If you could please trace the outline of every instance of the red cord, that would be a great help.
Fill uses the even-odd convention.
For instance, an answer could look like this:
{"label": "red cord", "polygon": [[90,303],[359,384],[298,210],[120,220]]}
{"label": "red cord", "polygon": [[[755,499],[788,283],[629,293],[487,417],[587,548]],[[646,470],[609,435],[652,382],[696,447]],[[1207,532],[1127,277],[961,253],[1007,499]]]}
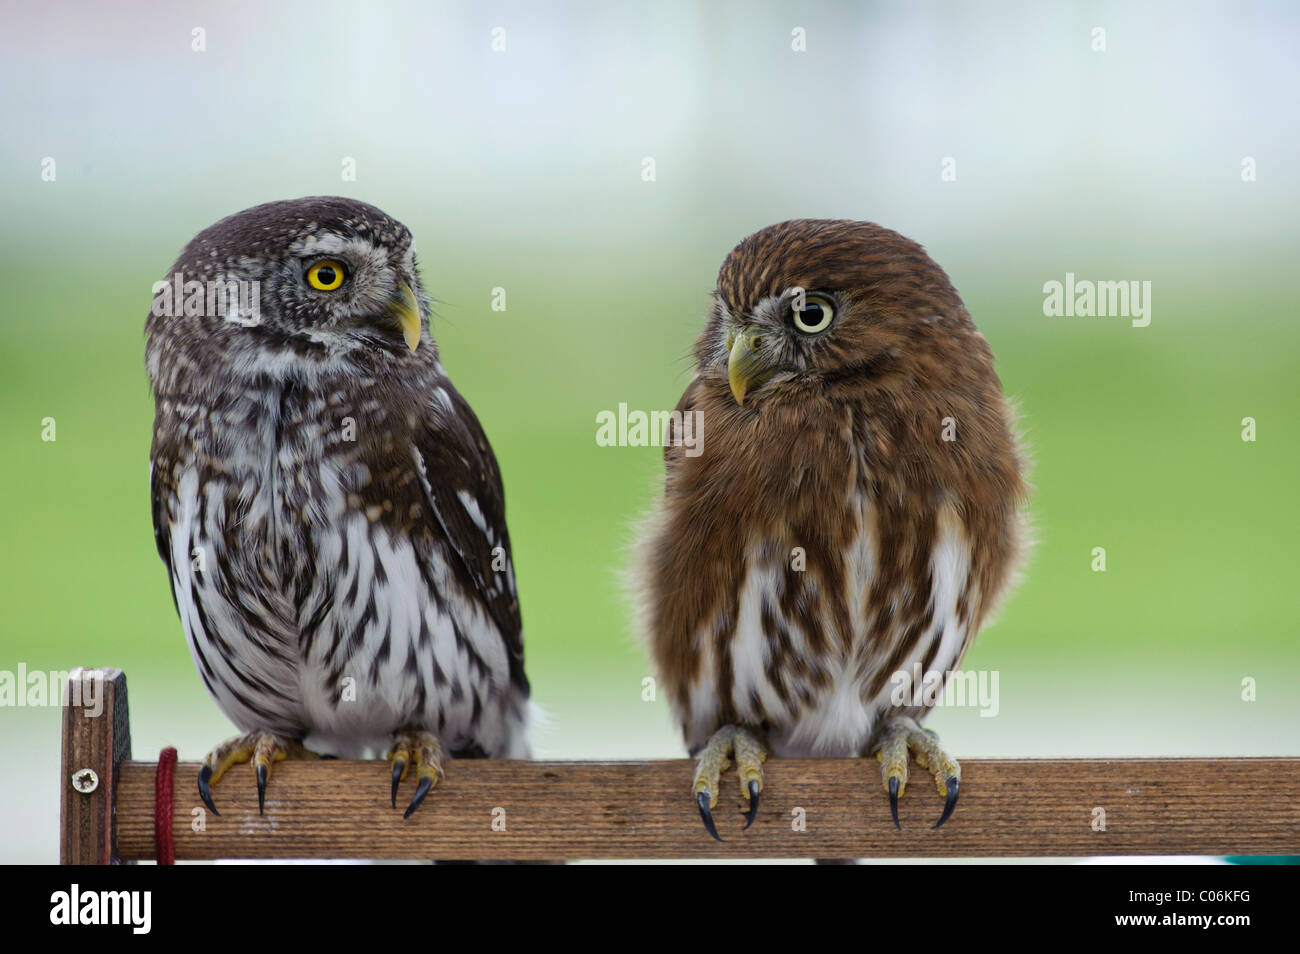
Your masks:
{"label": "red cord", "polygon": [[166,747],[161,751],[156,773],[155,784],[154,827],[157,865],[175,865],[175,854],[172,828],[173,816],[173,797],[175,768],[177,761],[177,750],[173,747]]}

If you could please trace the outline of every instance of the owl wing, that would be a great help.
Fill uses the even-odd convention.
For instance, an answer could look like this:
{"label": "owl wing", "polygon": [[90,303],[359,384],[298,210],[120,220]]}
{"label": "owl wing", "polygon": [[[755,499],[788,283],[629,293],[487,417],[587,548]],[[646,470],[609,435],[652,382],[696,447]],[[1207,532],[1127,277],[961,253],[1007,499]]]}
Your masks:
{"label": "owl wing", "polygon": [[524,670],[521,616],[505,515],[504,491],[496,459],[480,423],[466,400],[444,379],[439,390],[446,400],[432,406],[415,438],[415,452],[424,469],[424,487],[438,532],[456,556],[455,570],[467,592],[475,592],[499,630],[507,650],[511,683],[527,694],[530,688]]}
{"label": "owl wing", "polygon": [[165,463],[160,464],[158,457],[161,452],[156,438],[150,468],[151,508],[155,542],[158,553],[166,568],[169,587],[177,613],[180,615],[179,602],[175,591],[171,549],[170,524],[167,503],[167,488],[163,486],[162,475],[170,472],[170,465]]}

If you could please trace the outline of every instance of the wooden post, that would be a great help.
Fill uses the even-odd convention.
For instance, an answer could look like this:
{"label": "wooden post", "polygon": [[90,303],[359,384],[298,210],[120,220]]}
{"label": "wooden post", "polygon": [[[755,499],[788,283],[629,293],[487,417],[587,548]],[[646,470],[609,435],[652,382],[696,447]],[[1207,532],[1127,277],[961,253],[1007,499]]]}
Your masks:
{"label": "wooden post", "polygon": [[120,765],[131,757],[126,681],[123,671],[116,669],[77,669],[70,672],[63,702],[61,777],[61,836],[60,859],[62,864],[103,865],[118,863],[115,816],[116,792]]}
{"label": "wooden post", "polygon": [[[1300,855],[1300,817],[1293,800],[1300,783],[1300,758],[1041,760],[963,760],[962,798],[952,819],[939,831],[931,829],[943,805],[929,776],[917,766],[900,807],[902,831],[894,828],[875,759],[773,759],[764,763],[765,783],[757,821],[745,832],[740,787],[733,771],[725,776],[714,818],[725,842],[714,842],[705,832],[690,790],[695,765],[685,759],[650,762],[527,762],[474,759],[445,761],[447,775],[409,820],[401,816],[416,783],[409,777],[401,786],[396,810],[390,804],[390,769],[384,761],[283,761],[272,767],[264,814],[259,814],[253,768],[237,764],[212,788],[220,817],[204,810],[197,793],[198,762],[176,765],[173,834],[177,860],[228,858],[452,858],[456,859],[982,857],[1172,854]],[[124,860],[155,858],[153,818],[156,764],[129,761],[122,766],[117,796],[119,852]]]}

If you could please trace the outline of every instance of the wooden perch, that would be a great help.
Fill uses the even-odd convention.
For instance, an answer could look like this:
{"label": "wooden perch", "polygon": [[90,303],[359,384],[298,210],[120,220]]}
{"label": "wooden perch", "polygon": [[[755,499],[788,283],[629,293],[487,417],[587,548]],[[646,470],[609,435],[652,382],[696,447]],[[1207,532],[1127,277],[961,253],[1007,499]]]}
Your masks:
{"label": "wooden perch", "polygon": [[[259,816],[253,771],[247,764],[233,767],[212,790],[220,817],[204,810],[196,792],[197,763],[179,763],[175,772],[173,833],[176,859],[259,858],[349,858],[488,859],[1073,856],[1136,854],[1265,855],[1300,854],[1300,815],[1293,798],[1300,785],[1299,758],[965,760],[959,808],[943,830],[931,830],[943,803],[927,773],[915,766],[901,808],[902,832],[893,828],[876,761],[859,759],[769,760],[758,818],[751,830],[742,832],[740,788],[734,772],[726,774],[715,815],[724,843],[713,842],[705,832],[691,795],[692,763],[686,760],[639,762],[521,762],[455,759],[446,763],[447,776],[409,821],[401,818],[415,781],[403,781],[396,810],[389,803],[390,770],[385,762],[320,761],[276,763],[268,786],[265,815]],[[71,788],[70,763],[104,765],[112,734],[101,730],[70,744],[65,730],[64,861],[154,859],[155,763],[123,761],[102,773],[114,781],[97,802]],[[124,679],[114,698],[125,714]],[[70,706],[64,721],[83,718]]]}
{"label": "wooden perch", "polygon": [[[952,820],[939,831],[931,830],[943,804],[927,774],[916,768],[900,807],[902,831],[893,828],[875,760],[769,760],[757,822],[742,834],[742,802],[734,775],[726,776],[715,814],[724,843],[713,842],[705,832],[690,792],[694,766],[687,760],[644,762],[510,762],[470,760],[448,762],[448,776],[409,821],[401,816],[415,783],[403,782],[396,811],[388,801],[389,771],[385,762],[283,762],[275,765],[267,793],[266,815],[259,817],[253,772],[238,765],[213,790],[220,817],[205,813],[206,832],[193,831],[198,763],[177,766],[174,829],[177,859],[338,857],[487,859],[1066,856],[1129,854],[1300,854],[1300,816],[1293,799],[1300,782],[1300,759],[1246,759],[1035,760],[969,760],[964,763],[961,801]],[[125,763],[118,789],[118,848],[122,858],[153,858],[154,765]],[[1105,831],[1093,831],[1094,809],[1105,810]],[[805,830],[795,829],[802,809]]]}

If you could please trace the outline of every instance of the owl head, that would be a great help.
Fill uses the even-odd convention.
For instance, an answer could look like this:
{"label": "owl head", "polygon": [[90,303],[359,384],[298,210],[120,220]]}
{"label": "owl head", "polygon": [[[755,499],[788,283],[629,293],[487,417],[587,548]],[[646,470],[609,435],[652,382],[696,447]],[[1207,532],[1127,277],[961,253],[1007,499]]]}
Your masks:
{"label": "owl head", "polygon": [[300,373],[305,369],[351,366],[368,371],[436,360],[436,347],[427,333],[426,306],[419,282],[411,233],[404,225],[369,204],[341,197],[309,197],[258,205],[222,219],[199,233],[188,243],[164,279],[154,285],[154,302],[146,325],[151,372],[169,354],[181,352],[208,365],[225,361],[235,371]]}
{"label": "owl head", "polygon": [[728,256],[720,271],[709,321],[695,349],[701,377],[729,388],[738,404],[748,407],[774,401],[794,400],[813,391],[823,395],[831,388],[858,390],[898,381],[903,375],[937,388],[972,362],[992,358],[945,273],[915,241],[867,221],[802,219],[772,225],[744,239]]}

